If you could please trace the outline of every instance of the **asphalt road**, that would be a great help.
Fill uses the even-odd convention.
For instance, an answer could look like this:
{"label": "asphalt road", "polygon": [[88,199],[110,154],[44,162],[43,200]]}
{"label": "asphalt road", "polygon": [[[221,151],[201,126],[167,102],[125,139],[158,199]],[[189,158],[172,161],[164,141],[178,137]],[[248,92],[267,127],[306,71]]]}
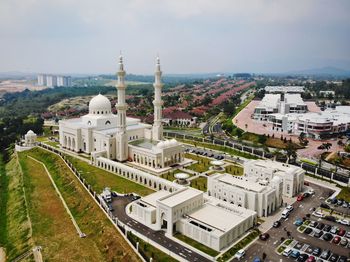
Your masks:
{"label": "asphalt road", "polygon": [[[296,218],[301,218],[308,214],[312,214],[311,208],[319,206],[329,195],[332,191],[329,189],[323,188],[317,185],[309,183],[310,185],[315,191],[315,195],[311,197],[307,198],[300,202],[295,202],[293,205],[294,209],[287,220],[282,220],[282,225],[278,228],[272,228],[268,231],[270,238],[266,241],[258,240],[246,250],[246,256],[242,261],[253,261],[254,257],[261,257],[264,252],[267,256],[266,261],[276,262],[277,261],[296,261],[279,255],[275,251],[275,250],[281,242],[281,237],[287,239],[287,231],[291,232],[292,238],[298,241],[309,245],[313,247],[320,247],[322,250],[329,249],[336,254],[345,256],[349,255],[349,249],[343,247],[302,233],[297,232],[297,227],[293,224]],[[327,224],[340,226],[341,225],[327,221],[322,221],[323,223]],[[350,227],[341,226],[346,230],[350,230]],[[318,221],[318,218],[311,216],[311,219]]]}
{"label": "asphalt road", "polygon": [[212,261],[195,252],[187,248],[172,240],[165,236],[164,231],[155,231],[151,229],[131,218],[126,214],[125,209],[126,205],[132,201],[132,197],[127,197],[119,196],[113,198],[112,205],[114,209],[113,214],[116,217],[121,221],[126,224],[134,230],[138,232],[152,240],[156,242],[160,245],[177,254],[182,257],[188,261],[193,261],[207,262]]}

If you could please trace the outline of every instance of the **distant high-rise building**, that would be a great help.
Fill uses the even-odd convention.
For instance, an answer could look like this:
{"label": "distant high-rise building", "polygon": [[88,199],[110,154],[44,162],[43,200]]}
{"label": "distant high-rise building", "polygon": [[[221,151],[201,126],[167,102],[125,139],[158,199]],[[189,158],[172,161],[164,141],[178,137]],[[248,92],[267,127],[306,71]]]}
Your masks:
{"label": "distant high-rise building", "polygon": [[70,76],[52,75],[41,74],[37,76],[38,85],[41,86],[53,87],[60,86],[65,86],[67,87],[72,86],[72,81]]}

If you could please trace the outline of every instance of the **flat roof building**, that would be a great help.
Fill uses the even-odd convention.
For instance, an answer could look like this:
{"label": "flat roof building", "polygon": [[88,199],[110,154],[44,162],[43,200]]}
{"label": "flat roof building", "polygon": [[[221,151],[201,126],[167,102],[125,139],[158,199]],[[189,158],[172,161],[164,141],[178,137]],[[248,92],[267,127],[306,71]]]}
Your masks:
{"label": "flat roof building", "polygon": [[173,235],[176,231],[197,241],[218,251],[230,245],[257,222],[256,212],[240,207],[222,201],[211,197],[199,190],[191,188],[182,188],[172,193],[165,191],[159,191],[131,203],[131,209],[130,216],[145,225],[155,230],[165,230],[167,235]]}

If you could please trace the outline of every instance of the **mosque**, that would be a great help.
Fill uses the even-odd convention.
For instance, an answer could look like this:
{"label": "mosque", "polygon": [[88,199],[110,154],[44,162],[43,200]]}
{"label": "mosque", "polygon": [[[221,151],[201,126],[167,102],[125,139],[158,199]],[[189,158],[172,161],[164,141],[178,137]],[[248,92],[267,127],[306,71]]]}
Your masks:
{"label": "mosque", "polygon": [[139,166],[151,171],[164,171],[175,165],[180,164],[185,161],[183,146],[174,139],[166,140],[163,138],[162,115],[162,108],[163,102],[161,98],[162,85],[161,78],[162,74],[160,66],[160,59],[157,57],[154,86],[155,92],[153,104],[154,106],[154,121],[153,125],[145,124],[138,119],[126,117],[126,112],[128,107],[125,98],[125,92],[126,88],[125,77],[126,73],[124,69],[123,59],[120,55],[119,64],[117,90],[118,99],[116,104],[117,114],[113,114],[111,104],[108,98],[100,94],[92,98],[89,104],[89,113],[79,118],[63,120],[59,121],[59,134],[61,147],[75,152],[86,153],[90,155],[92,163],[96,165],[96,159],[101,157],[120,162],[127,162]]}

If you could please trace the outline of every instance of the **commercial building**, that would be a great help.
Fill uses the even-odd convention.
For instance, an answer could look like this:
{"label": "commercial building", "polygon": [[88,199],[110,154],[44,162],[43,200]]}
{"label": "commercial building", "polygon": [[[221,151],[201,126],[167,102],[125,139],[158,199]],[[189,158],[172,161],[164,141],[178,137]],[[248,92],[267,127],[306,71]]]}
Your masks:
{"label": "commercial building", "polygon": [[304,91],[304,86],[266,86],[265,88],[265,92],[268,93],[303,93]]}
{"label": "commercial building", "polygon": [[269,115],[272,114],[279,113],[283,115],[290,113],[304,113],[308,111],[307,106],[303,100],[300,94],[288,94],[281,93],[283,94],[265,94],[264,98],[261,101],[256,107],[253,115],[253,119],[261,121],[269,121]]}
{"label": "commercial building", "polygon": [[269,181],[262,179],[242,177],[233,176],[229,174],[222,174],[218,173],[208,177],[208,194],[214,197],[222,200],[257,212],[257,216],[267,216],[274,212],[283,203],[282,196],[283,184],[282,179],[276,176]]}
{"label": "commercial building", "polygon": [[305,135],[314,139],[320,139],[335,136],[341,133],[344,133],[350,130],[350,106],[338,106],[334,109],[329,108],[324,111],[316,113],[311,112],[302,114],[273,114],[269,115],[268,121],[272,124],[272,129],[279,131],[283,131],[294,134],[298,135],[301,133],[305,133]]}
{"label": "commercial building", "polygon": [[301,168],[296,166],[278,162],[269,160],[252,160],[244,162],[244,176],[248,178],[254,178],[260,180],[264,180],[268,182],[272,181],[276,176],[281,177],[283,185],[283,189],[282,194],[288,197],[293,197],[303,190],[304,180],[305,171]]}
{"label": "commercial building", "polygon": [[172,236],[176,231],[218,251],[230,245],[248,230],[256,224],[257,219],[256,212],[239,207],[208,196],[201,191],[191,188],[183,188],[171,193],[167,191],[159,191],[131,203],[129,210],[129,215],[141,223],[155,230],[164,230],[166,234]]}

